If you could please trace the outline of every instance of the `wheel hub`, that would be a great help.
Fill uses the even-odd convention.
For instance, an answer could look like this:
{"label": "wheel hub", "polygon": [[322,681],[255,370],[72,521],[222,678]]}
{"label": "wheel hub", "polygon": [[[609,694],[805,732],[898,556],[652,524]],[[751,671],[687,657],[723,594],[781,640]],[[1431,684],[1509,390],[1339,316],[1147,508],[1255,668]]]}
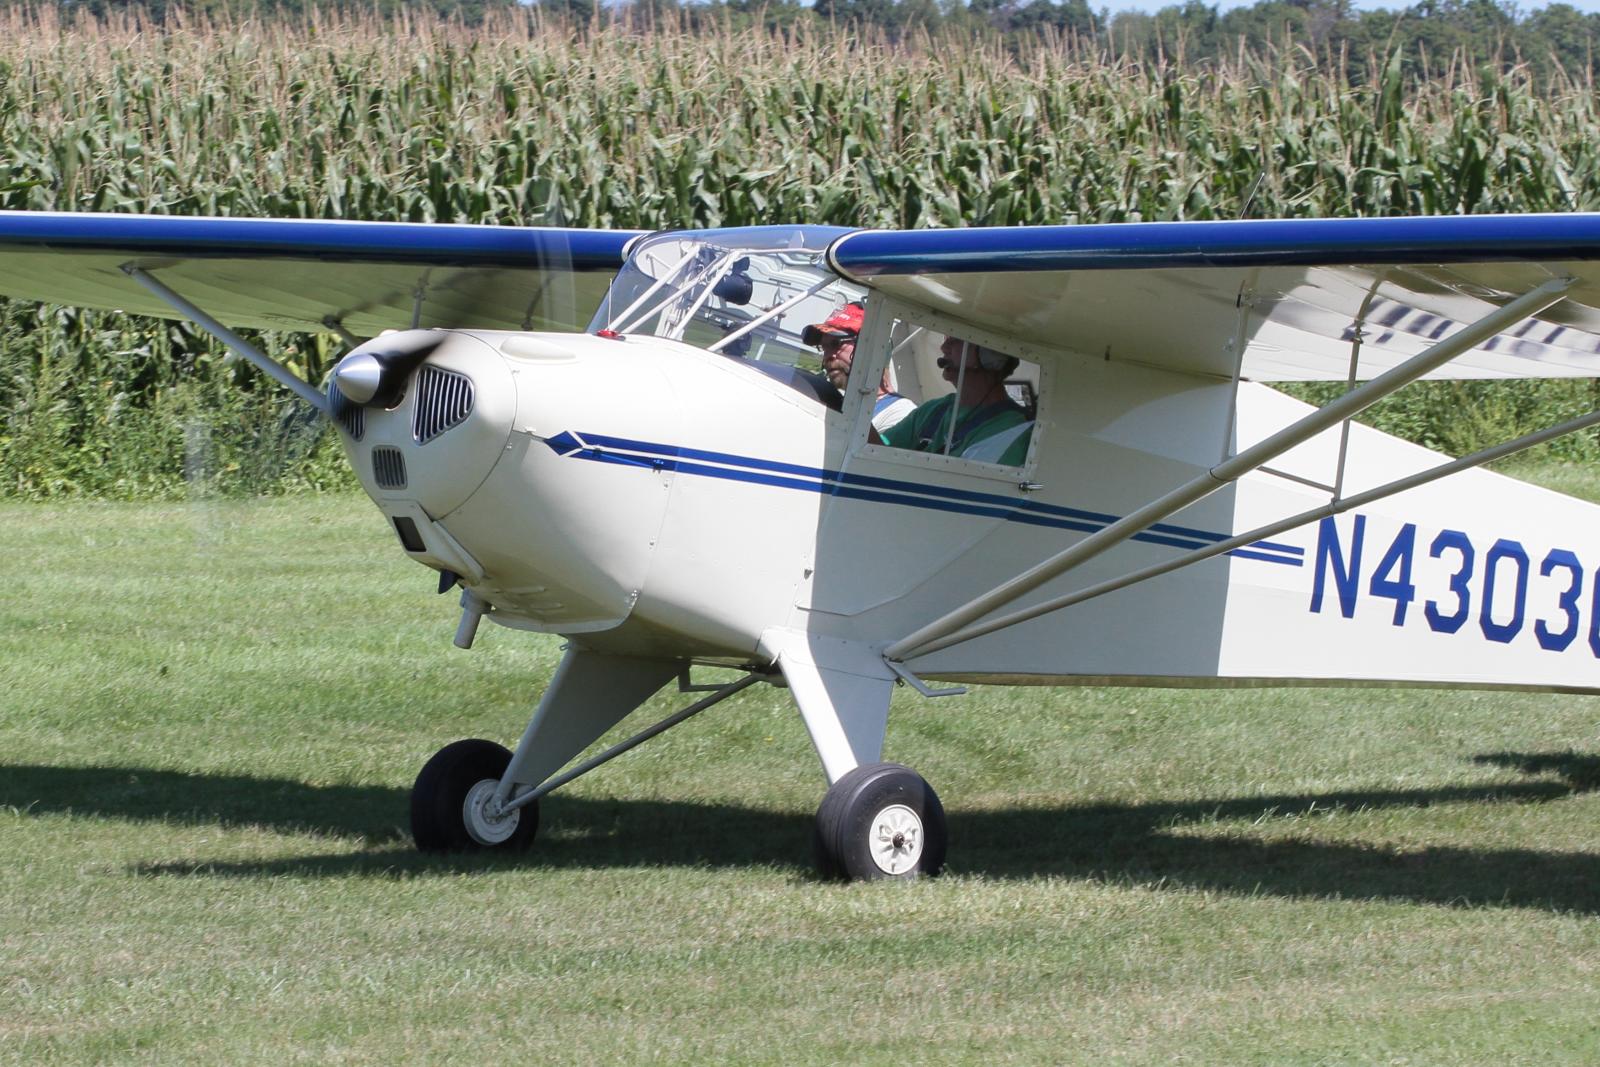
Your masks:
{"label": "wheel hub", "polygon": [[502,844],[513,836],[520,821],[520,809],[504,810],[493,802],[499,783],[498,779],[484,779],[475,784],[468,792],[463,802],[463,824],[469,836],[480,845],[491,846]]}
{"label": "wheel hub", "polygon": [[923,843],[923,828],[920,816],[908,806],[898,804],[885,807],[874,816],[870,837],[870,848],[872,860],[879,869],[890,876],[900,876],[916,868],[921,858]]}

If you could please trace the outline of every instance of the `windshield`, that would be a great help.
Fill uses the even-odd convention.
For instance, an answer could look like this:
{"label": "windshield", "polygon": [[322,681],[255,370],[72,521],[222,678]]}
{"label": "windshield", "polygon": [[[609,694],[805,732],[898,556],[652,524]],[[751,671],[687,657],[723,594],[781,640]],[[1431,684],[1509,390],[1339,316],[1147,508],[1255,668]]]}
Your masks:
{"label": "windshield", "polygon": [[773,227],[669,232],[645,237],[635,246],[590,325],[590,333],[605,330],[671,338],[730,356],[815,371],[820,369],[820,353],[801,339],[806,326],[822,323],[847,302],[862,300],[865,291],[834,274],[823,257],[828,245],[850,230],[834,227]]}

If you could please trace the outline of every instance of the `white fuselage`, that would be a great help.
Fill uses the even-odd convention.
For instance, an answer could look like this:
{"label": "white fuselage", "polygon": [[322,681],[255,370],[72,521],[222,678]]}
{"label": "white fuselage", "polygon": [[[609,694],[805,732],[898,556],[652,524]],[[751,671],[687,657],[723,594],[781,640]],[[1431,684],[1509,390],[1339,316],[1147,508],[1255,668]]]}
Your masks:
{"label": "white fuselage", "polygon": [[[662,338],[457,332],[427,362],[473,379],[477,399],[467,420],[421,445],[413,438],[413,395],[390,411],[368,410],[363,439],[345,443],[366,489],[391,519],[411,519],[423,544],[413,557],[455,572],[503,625],[576,635],[588,647],[632,655],[733,664],[761,663],[761,635],[776,626],[878,649],[1206,470],[1223,457],[1232,386],[1151,368],[1064,356],[1042,400],[1033,459],[1021,471],[979,466],[867,444],[865,390],[854,380],[838,413],[746,362]],[[1594,507],[1485,472],[1470,472],[910,662],[924,677],[1188,684],[1365,680],[1600,689],[1600,515]],[[1331,486],[1338,474],[1338,433],[1317,438],[1252,474],[1029,595],[1023,603],[1071,591],[1326,502],[1330,494],[1283,475]],[[1443,460],[1441,456],[1355,425],[1342,475],[1347,495]],[[1244,384],[1228,449],[1234,452],[1299,417],[1306,407],[1268,388]],[[406,487],[379,486],[372,451],[385,446],[404,454]]]}
{"label": "white fuselage", "polygon": [[[454,541],[471,562],[435,550],[411,555],[456,572],[495,609],[490,618],[508,626],[583,635],[591,646],[621,646],[636,654],[744,663],[753,659],[763,620],[786,621],[813,560],[820,494],[793,490],[782,475],[749,478],[716,454],[758,455],[773,463],[818,470],[826,464],[827,425],[840,417],[740,361],[665,339],[462,332],[429,358],[429,363],[492,384],[478,393],[503,392],[506,402],[480,405],[466,422],[422,446],[412,440],[409,397],[393,411],[367,414],[365,439],[346,445],[367,490],[390,517],[424,515],[423,535]],[[382,489],[373,476],[370,449],[381,444],[403,449],[410,479],[407,489]]]}

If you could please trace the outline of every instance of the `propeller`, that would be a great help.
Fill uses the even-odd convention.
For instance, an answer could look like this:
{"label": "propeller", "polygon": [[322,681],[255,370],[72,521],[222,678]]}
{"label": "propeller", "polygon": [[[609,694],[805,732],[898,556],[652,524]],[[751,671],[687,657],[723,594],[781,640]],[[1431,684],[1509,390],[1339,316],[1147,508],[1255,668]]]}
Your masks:
{"label": "propeller", "polygon": [[[323,323],[354,347],[328,375],[326,414],[358,440],[362,437],[363,408],[393,409],[403,400],[408,378],[445,339],[441,333],[421,327],[563,330],[583,330],[610,282],[610,273],[591,270],[575,273],[570,234],[547,230],[527,240],[527,259],[521,266],[428,268],[402,286],[392,284],[383,297],[358,309],[330,310]],[[393,325],[406,303],[410,303],[410,330],[380,334],[362,343],[341,324],[355,310],[366,327]]]}
{"label": "propeller", "polygon": [[570,237],[558,228],[566,225],[558,203],[534,214],[535,225],[528,228],[524,263],[489,271],[480,268],[435,272],[419,302],[418,322],[449,327],[552,331],[581,331],[588,325],[611,279],[612,272],[576,271]]}

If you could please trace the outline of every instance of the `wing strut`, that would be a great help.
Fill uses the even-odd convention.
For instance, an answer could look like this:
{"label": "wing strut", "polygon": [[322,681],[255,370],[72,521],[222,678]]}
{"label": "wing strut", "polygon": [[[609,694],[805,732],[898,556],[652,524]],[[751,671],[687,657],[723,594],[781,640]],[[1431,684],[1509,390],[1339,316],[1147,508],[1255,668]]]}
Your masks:
{"label": "wing strut", "polygon": [[306,401],[325,417],[331,415],[328,401],[318,390],[175,292],[141,268],[125,264],[121,270],[156,296],[226,345],[230,349],[253,364]]}
{"label": "wing strut", "polygon": [[1351,391],[1161,497],[885,648],[884,659],[902,662],[988,633],[1022,620],[1019,613],[981,623],[977,620],[1240,478],[1315,435],[1344,420],[1500,332],[1560,301],[1574,282],[1573,278],[1553,279],[1492,312],[1362,386]]}
{"label": "wing strut", "polygon": [[[1366,320],[1380,287],[1388,276],[1389,270],[1385,269],[1378,272],[1368,289],[1352,326],[1352,338],[1350,360],[1346,390],[1353,390],[1356,386],[1361,350],[1366,334]],[[1347,417],[1342,424],[1337,467],[1332,491],[1335,501],[1342,496],[1350,433],[1350,421]]]}
{"label": "wing strut", "polygon": [[1236,298],[1236,322],[1233,336],[1229,341],[1229,347],[1233,351],[1234,361],[1231,382],[1231,394],[1219,461],[1224,461],[1230,456],[1237,416],[1238,401],[1245,354],[1248,347],[1247,339],[1249,319],[1255,307],[1257,298],[1255,290],[1260,270],[1251,270],[1242,283]]}
{"label": "wing strut", "polygon": [[765,679],[763,675],[753,672],[724,686],[714,688],[712,694],[587,760],[564,773],[551,778],[537,786],[511,795],[512,785],[509,775],[502,781],[495,798],[499,814],[524,807],[563,785],[568,783],[752,685]]}
{"label": "wing strut", "polygon": [[[1342,498],[1164,562],[1051,599],[988,622],[973,628],[972,637],[1008,627],[1121,589],[1327,517],[1334,516],[1396,494],[1493,461],[1562,436],[1600,425],[1600,409],[1566,422],[1479,451],[1348,498]],[[958,635],[932,643],[923,651],[934,651],[968,638]]]}

